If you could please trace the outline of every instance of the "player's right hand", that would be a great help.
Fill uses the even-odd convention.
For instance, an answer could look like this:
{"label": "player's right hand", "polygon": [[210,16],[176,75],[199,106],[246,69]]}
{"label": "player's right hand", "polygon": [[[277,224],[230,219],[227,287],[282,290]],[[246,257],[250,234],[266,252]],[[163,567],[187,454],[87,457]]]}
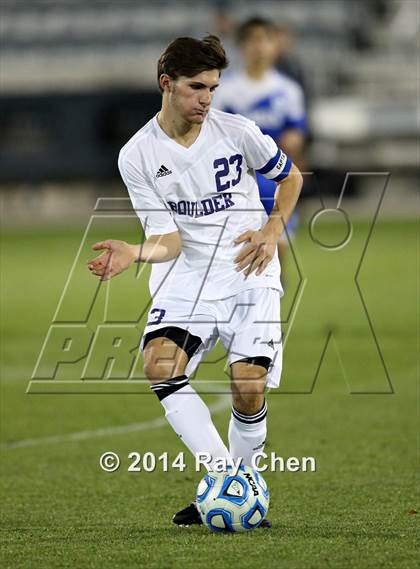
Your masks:
{"label": "player's right hand", "polygon": [[87,263],[88,267],[92,274],[99,277],[103,281],[107,280],[119,274],[128,268],[136,261],[138,253],[137,247],[120,240],[106,240],[94,244],[92,249],[98,251],[105,250],[100,255]]}

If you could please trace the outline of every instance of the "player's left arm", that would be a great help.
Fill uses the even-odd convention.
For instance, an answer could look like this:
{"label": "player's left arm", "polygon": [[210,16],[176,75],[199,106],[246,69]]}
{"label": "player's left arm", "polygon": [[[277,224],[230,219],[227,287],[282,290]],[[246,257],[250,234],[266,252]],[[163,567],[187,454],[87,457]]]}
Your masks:
{"label": "player's left arm", "polygon": [[277,243],[296,205],[303,183],[302,175],[296,165],[292,163],[287,177],[277,183],[274,207],[264,227],[257,231],[248,230],[242,234],[235,240],[235,244],[248,243],[240,252],[235,261],[237,270],[240,271],[244,270],[246,276],[255,271],[256,275],[260,275],[265,269],[277,251]]}

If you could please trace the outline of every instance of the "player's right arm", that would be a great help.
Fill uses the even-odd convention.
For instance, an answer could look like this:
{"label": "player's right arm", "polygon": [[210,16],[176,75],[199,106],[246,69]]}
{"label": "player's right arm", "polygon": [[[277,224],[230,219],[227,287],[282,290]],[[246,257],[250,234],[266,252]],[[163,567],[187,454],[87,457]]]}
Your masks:
{"label": "player's right arm", "polygon": [[107,240],[96,243],[92,248],[97,251],[104,251],[97,257],[87,263],[91,272],[103,280],[107,280],[119,274],[136,262],[161,263],[175,259],[181,253],[182,243],[180,233],[169,209],[157,193],[153,181],[147,171],[147,160],[137,145],[132,144],[120,152],[118,164],[122,178],[127,188],[134,209],[144,229],[146,240],[141,244],[130,244],[124,241],[116,240]]}
{"label": "player's right arm", "polygon": [[143,243],[138,245],[119,240],[107,240],[96,243],[92,248],[96,251],[103,251],[99,256],[88,262],[88,267],[91,273],[101,278],[101,280],[107,280],[119,274],[130,267],[133,263],[140,262],[157,263],[169,261],[174,259],[181,253],[182,243],[179,232],[176,231],[171,233],[162,235],[152,235]]}

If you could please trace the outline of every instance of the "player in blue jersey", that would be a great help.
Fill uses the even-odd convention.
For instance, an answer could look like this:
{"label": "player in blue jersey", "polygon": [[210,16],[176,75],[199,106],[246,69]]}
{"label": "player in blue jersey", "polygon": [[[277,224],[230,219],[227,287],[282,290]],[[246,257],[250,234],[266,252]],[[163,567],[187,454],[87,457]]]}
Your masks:
{"label": "player in blue jersey", "polygon": [[[303,91],[297,82],[276,70],[274,66],[277,54],[277,30],[275,24],[262,18],[252,18],[241,25],[237,31],[237,40],[243,59],[243,68],[229,72],[223,78],[214,99],[213,106],[223,111],[242,115],[254,121],[264,133],[270,135],[295,163],[302,169],[303,154],[307,125]],[[264,177],[263,173],[256,173],[261,199],[268,216],[273,209],[276,184]],[[282,275],[284,275],[285,256],[289,239],[293,237],[297,223],[297,214],[294,212],[287,226],[287,235],[283,234],[278,245],[279,256],[282,267]]]}

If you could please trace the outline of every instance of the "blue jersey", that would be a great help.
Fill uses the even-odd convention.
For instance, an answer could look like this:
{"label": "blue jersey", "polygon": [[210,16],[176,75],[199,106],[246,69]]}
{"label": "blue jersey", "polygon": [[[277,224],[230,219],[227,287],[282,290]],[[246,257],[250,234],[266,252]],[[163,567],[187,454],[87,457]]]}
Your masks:
{"label": "blue jersey", "polygon": [[[298,83],[273,69],[267,72],[261,80],[250,79],[243,71],[235,71],[229,72],[224,75],[214,97],[213,105],[218,109],[235,114],[240,114],[254,121],[260,128],[264,134],[268,134],[278,143],[284,133],[290,129],[299,129],[305,132],[307,127],[307,121],[302,90]],[[274,203],[275,183],[257,174],[257,180],[259,188],[261,201],[268,214],[271,213]]]}

